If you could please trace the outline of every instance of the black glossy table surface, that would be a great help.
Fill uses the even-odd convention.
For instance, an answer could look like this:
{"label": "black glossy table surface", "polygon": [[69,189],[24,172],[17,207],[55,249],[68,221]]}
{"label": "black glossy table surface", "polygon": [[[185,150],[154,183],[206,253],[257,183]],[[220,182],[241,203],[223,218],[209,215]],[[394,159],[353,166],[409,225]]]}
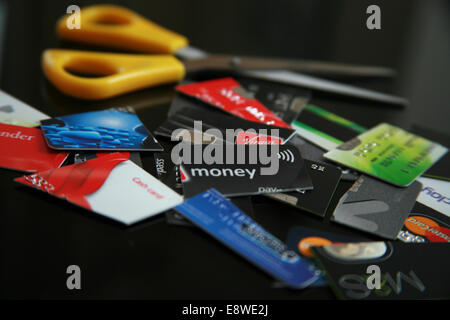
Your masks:
{"label": "black glossy table surface", "polygon": [[[22,174],[13,171],[0,170],[0,298],[43,298],[204,299],[333,299],[334,295],[329,288],[314,288],[298,291],[275,287],[273,279],[198,229],[168,225],[162,215],[127,228],[63,201],[17,184],[11,181]],[[405,108],[359,101],[315,92],[312,99],[316,104],[368,127],[385,121],[407,128],[415,124],[450,134],[448,122],[450,94],[448,89],[450,69],[449,20],[449,2],[442,1],[377,1],[382,11],[382,30],[369,31],[365,25],[368,1],[234,1],[126,1],[127,6],[158,23],[187,36],[192,44],[211,52],[221,53],[315,59],[388,66],[396,69],[399,75],[392,79],[348,79],[349,83],[406,96],[412,104]],[[153,130],[164,120],[174,92],[172,85],[144,90],[101,102],[89,102],[72,99],[61,94],[44,78],[40,65],[40,55],[44,49],[53,47],[82,48],[58,40],[54,32],[55,20],[64,13],[71,1],[16,1],[0,1],[2,13],[0,24],[3,34],[1,46],[0,88],[50,115],[60,115],[126,105],[134,107],[142,121]],[[256,220],[284,241],[289,226],[300,225],[342,233],[356,233],[350,229],[329,222],[329,215],[323,220],[291,207],[260,197],[252,197]],[[79,265],[82,272],[82,290],[68,290],[66,286],[66,267],[73,264]],[[349,185],[344,183],[339,187],[332,206]],[[83,6],[93,2],[78,0],[77,5]]]}

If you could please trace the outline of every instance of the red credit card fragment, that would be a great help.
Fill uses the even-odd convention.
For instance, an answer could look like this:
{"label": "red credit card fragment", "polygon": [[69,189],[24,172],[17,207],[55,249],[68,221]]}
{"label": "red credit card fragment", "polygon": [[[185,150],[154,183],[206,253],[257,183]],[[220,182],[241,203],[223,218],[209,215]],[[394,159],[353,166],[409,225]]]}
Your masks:
{"label": "red credit card fragment", "polygon": [[107,217],[129,225],[167,210],[181,203],[182,197],[141,168],[129,160],[130,153],[114,153],[80,163],[33,174],[15,179],[15,181],[35,188]]}
{"label": "red credit card fragment", "polygon": [[250,121],[258,122],[280,127],[292,128],[256,99],[244,96],[239,83],[231,78],[223,78],[221,79],[211,80],[189,84],[176,86],[176,90],[190,96],[194,97],[234,115]]}
{"label": "red credit card fragment", "polygon": [[48,147],[46,142],[40,129],[6,124],[0,124],[0,167],[29,172],[37,172],[60,167],[68,156],[67,152],[54,151]]}

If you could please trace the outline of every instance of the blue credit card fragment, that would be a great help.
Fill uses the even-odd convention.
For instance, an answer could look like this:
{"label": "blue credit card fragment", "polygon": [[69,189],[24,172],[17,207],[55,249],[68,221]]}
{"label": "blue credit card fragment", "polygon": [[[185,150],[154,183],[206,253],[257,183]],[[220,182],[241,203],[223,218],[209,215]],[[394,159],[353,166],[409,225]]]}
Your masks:
{"label": "blue credit card fragment", "polygon": [[320,274],[311,263],[304,260],[296,253],[290,249],[281,241],[268,232],[235,206],[221,194],[214,189],[210,189],[187,200],[174,209],[211,235],[226,245],[279,280],[292,287],[299,288],[306,287],[317,280]]}
{"label": "blue credit card fragment", "polygon": [[43,131],[49,147],[60,150],[96,150],[103,151],[107,150],[140,151],[163,151],[162,147],[140,120],[131,107],[115,108],[56,117],[57,118],[41,120],[41,128]]}

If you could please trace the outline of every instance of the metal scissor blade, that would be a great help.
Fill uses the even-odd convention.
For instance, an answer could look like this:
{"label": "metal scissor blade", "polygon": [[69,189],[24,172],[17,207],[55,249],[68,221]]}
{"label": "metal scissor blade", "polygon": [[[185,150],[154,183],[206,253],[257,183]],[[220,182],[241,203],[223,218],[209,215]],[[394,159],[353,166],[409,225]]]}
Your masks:
{"label": "metal scissor blade", "polygon": [[214,54],[208,55],[204,52],[189,47],[177,52],[177,57],[186,57],[183,61],[188,71],[193,72],[206,69],[225,70],[286,70],[317,75],[340,77],[392,77],[396,75],[396,71],[392,69],[384,67],[346,64],[330,62],[307,60],[300,60],[252,57],[244,57],[228,55],[220,55]]}
{"label": "metal scissor blade", "polygon": [[371,100],[379,102],[405,106],[410,103],[407,99],[397,96],[382,93],[375,91],[357,87],[329,80],[318,78],[303,74],[280,70],[248,71],[241,70],[240,73],[244,74],[244,75],[256,78],[299,86],[316,90],[364,99]]}
{"label": "metal scissor blade", "polygon": [[286,70],[317,75],[344,77],[392,77],[396,75],[396,71],[390,68],[376,66],[372,66],[349,64],[321,61],[297,59],[271,58],[264,57],[244,56],[220,55],[213,54],[206,57],[211,63],[219,66],[250,70]]}

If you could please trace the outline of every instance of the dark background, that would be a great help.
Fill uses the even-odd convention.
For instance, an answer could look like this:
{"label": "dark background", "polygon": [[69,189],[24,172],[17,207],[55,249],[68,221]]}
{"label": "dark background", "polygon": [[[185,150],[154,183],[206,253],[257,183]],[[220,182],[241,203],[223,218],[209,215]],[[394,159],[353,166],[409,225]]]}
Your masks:
{"label": "dark background", "polygon": [[[388,66],[399,71],[395,79],[349,79],[350,83],[404,96],[412,102],[405,108],[376,104],[317,93],[313,94],[314,103],[368,127],[386,121],[407,128],[415,124],[450,134],[449,118],[450,38],[450,1],[317,1],[195,1],[136,1],[108,1],[126,6],[162,25],[187,36],[192,44],[209,52],[311,59]],[[298,291],[274,287],[271,278],[197,229],[166,225],[163,215],[128,229],[72,205],[30,189],[18,186],[11,180],[21,173],[1,170],[0,182],[0,298],[146,298],[165,299],[214,298],[235,299],[242,298],[271,299],[334,298],[329,288],[314,288]],[[68,5],[75,4],[81,6],[104,1],[0,1],[0,88],[44,112],[54,116],[124,105],[132,105],[149,129],[155,129],[164,119],[173,94],[173,85],[144,90],[101,102],[87,102],[69,98],[61,94],[46,81],[40,68],[40,55],[44,49],[55,47],[81,48],[59,41],[55,35],[54,28],[57,18],[64,14]],[[283,240],[290,225],[303,225],[336,232],[358,234],[347,229],[261,197],[253,197],[254,210],[257,221]],[[69,291],[66,287],[66,267],[72,264],[80,265],[82,272],[82,291]],[[366,7],[375,3],[381,7],[382,30],[367,30],[366,25]],[[347,185],[343,184],[337,194],[344,192]]]}

